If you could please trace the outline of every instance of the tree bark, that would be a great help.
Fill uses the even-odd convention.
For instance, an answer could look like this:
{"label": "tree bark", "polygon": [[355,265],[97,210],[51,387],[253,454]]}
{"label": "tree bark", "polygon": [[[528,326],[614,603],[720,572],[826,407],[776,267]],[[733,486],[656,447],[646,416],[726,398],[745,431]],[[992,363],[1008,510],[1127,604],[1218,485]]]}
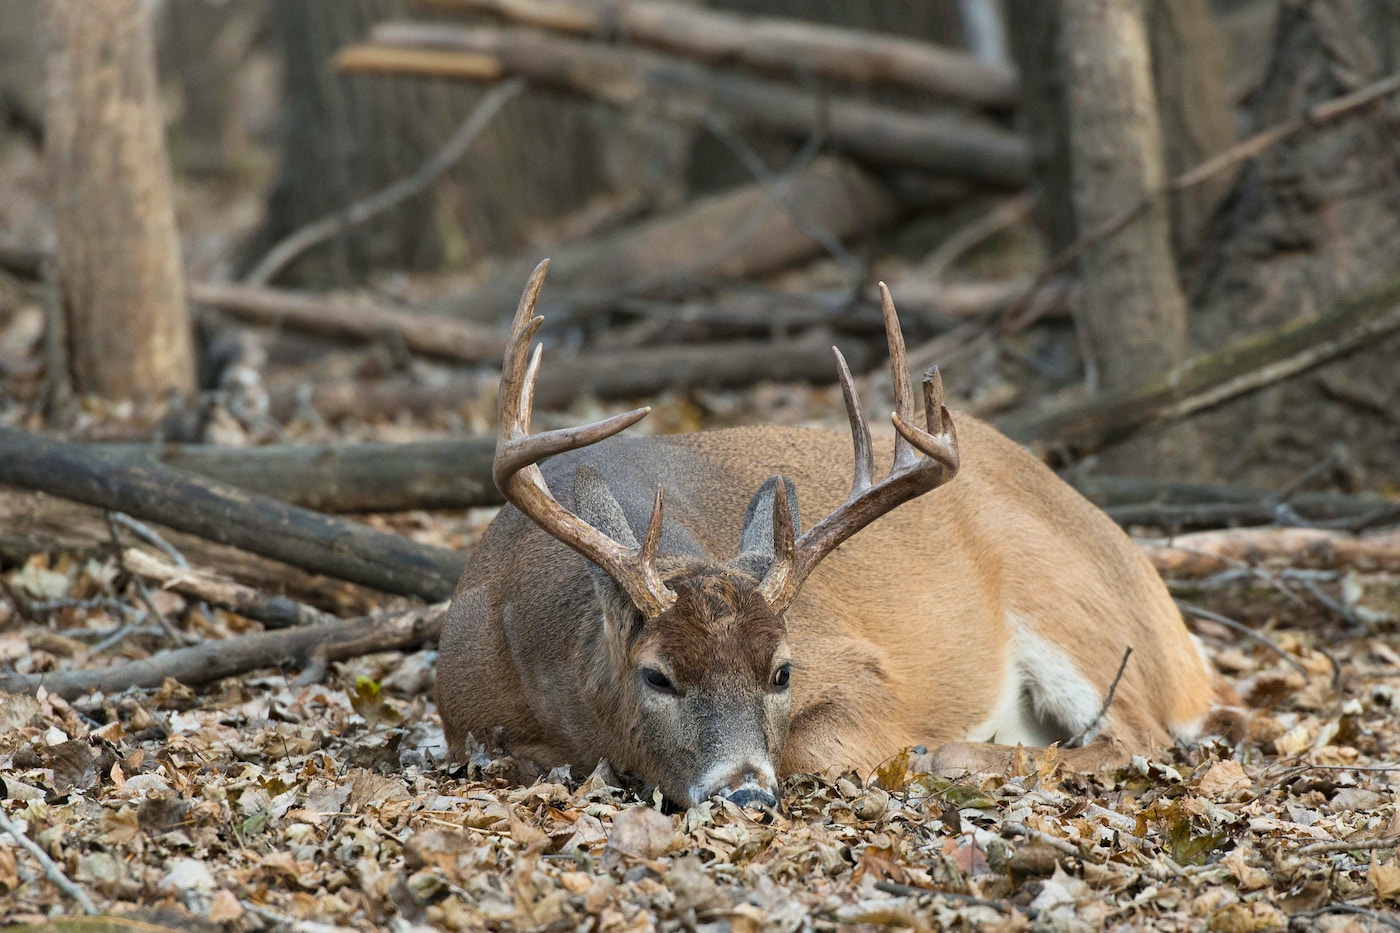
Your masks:
{"label": "tree bark", "polygon": [[714,119],[738,129],[764,129],[801,140],[821,131],[844,151],[880,164],[915,167],[1012,187],[1026,181],[1025,147],[1018,136],[987,121],[950,110],[903,111],[851,97],[810,92],[785,83],[721,72],[651,52],[603,46],[517,28],[461,27],[405,22],[383,24],[372,32],[373,43],[347,48],[338,61],[340,67],[375,67],[375,53],[421,48],[468,53],[474,63],[483,55],[499,60],[508,74],[618,107],[645,108],[682,123],[703,126]]}
{"label": "tree bark", "polygon": [[[1068,92],[1075,213],[1080,229],[1091,229],[1115,217],[1165,181],[1161,128],[1157,111],[1145,22],[1137,0],[1063,0],[1061,21]],[[1134,384],[1183,360],[1187,354],[1186,305],[1177,278],[1166,205],[1158,205],[1127,226],[1116,236],[1089,249],[1081,261],[1081,328],[1087,344],[1086,366],[1097,371],[1097,388],[1109,390]]]}
{"label": "tree bark", "polygon": [[733,63],[801,77],[812,76],[859,84],[901,86],[935,98],[963,101],[980,106],[1008,108],[1015,104],[1016,80],[1011,68],[985,63],[964,52],[922,41],[792,19],[739,14],[676,3],[639,0],[608,7],[586,0],[435,0],[430,5],[446,10],[493,14],[511,21],[562,33],[591,37],[610,31],[629,43],[666,49],[705,63]]}
{"label": "tree bark", "polygon": [[49,693],[71,700],[96,690],[111,694],[133,687],[155,688],[169,678],[191,687],[254,670],[285,665],[300,666],[310,663],[314,654],[328,662],[379,652],[409,649],[437,639],[446,615],[446,602],[393,614],[382,613],[358,619],[324,623],[222,639],[192,647],[163,651],[147,658],[96,669],[28,675],[0,675],[0,690],[7,693],[34,692],[42,685]]}
{"label": "tree bark", "polygon": [[[1154,83],[1160,120],[1165,170],[1169,177],[1179,176],[1228,148],[1237,140],[1227,88],[1224,43],[1208,0],[1147,0],[1146,22],[1151,49]],[[1170,200],[1172,239],[1177,256],[1186,257],[1195,251],[1217,207],[1232,185],[1238,170],[1223,172],[1194,187],[1173,194]]]}
{"label": "tree bark", "polygon": [[0,427],[0,482],[61,496],[159,523],[321,573],[389,592],[443,600],[451,595],[464,563],[464,556],[448,549],[424,545],[350,521],[322,515],[202,477],[172,469],[152,460],[137,464],[86,446],[43,438],[18,429]]}
{"label": "tree bark", "polygon": [[[113,544],[102,509],[56,497],[0,487],[0,561],[17,565],[37,554],[70,554],[102,560],[111,555]],[[318,575],[252,553],[159,525],[155,530],[194,565],[216,567],[235,580],[266,593],[277,594],[338,614],[364,612],[383,599],[381,593]]]}
{"label": "tree bark", "polygon": [[[898,220],[906,206],[898,203],[873,176],[843,160],[824,157],[770,184],[754,183],[686,205],[613,234],[559,247],[553,254],[545,303],[627,297],[693,278],[736,279],[771,272],[820,252],[823,246],[809,232],[818,228],[840,239],[871,234]],[[442,304],[438,309],[479,322],[496,323],[512,315],[536,258],[513,264],[471,294]]]}
{"label": "tree bark", "polygon": [[50,163],[60,283],[66,309],[75,388],[112,399],[158,400],[169,392],[190,393],[195,385],[192,341],[156,81],[150,5],[140,0],[116,0],[95,4],[79,0],[53,0],[49,14],[48,123],[46,147]]}

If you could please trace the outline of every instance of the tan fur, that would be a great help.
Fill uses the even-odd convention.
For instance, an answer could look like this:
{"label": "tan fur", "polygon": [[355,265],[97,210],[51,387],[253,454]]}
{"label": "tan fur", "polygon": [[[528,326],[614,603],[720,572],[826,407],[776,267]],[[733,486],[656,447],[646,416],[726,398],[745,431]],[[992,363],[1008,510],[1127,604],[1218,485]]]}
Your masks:
{"label": "tan fur", "polygon": [[[588,770],[601,758],[650,778],[674,797],[681,780],[636,737],[637,686],[628,669],[640,651],[659,651],[696,668],[686,676],[736,694],[760,689],[777,652],[791,652],[791,723],[769,748],[781,751],[781,774],[841,766],[867,770],[906,746],[948,747],[941,763],[948,767],[996,766],[1007,754],[1005,747],[963,741],[991,712],[1011,670],[1009,617],[1064,654],[1101,697],[1106,694],[1126,647],[1134,650],[1094,742],[1070,757],[1087,765],[1171,745],[1174,732],[1202,722],[1221,695],[1155,570],[1114,523],[1028,454],[984,423],[957,415],[963,467],[949,484],[896,509],[850,539],[816,567],[782,622],[751,603],[751,583],[741,572],[717,569],[736,554],[748,499],[767,478],[780,473],[796,486],[804,527],[831,511],[848,495],[852,456],[847,434],[770,426],[647,439],[616,438],[547,462],[545,475],[565,506],[577,466],[589,462],[602,473],[634,527],[644,527],[656,485],[665,486],[667,528],[693,535],[710,554],[672,563],[670,579],[691,579],[704,610],[672,608],[664,629],[648,622],[634,644],[599,621],[603,612],[585,561],[507,506],[487,530],[459,586],[442,638],[438,685],[439,705],[449,741],[459,751],[468,734],[487,744],[497,735],[512,751],[545,766],[566,763]],[[877,468],[890,463],[890,443],[877,444]]]}

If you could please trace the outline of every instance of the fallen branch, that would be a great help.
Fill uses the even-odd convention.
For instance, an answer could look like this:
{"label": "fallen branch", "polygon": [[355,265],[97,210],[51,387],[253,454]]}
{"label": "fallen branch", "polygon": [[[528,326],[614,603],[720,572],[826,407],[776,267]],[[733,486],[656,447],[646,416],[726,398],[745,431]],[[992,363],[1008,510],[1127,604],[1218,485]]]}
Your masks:
{"label": "fallen branch", "polygon": [[1162,576],[1192,577],[1210,575],[1242,564],[1253,566],[1268,562],[1299,568],[1400,572],[1400,529],[1361,535],[1318,529],[1264,527],[1223,531],[1207,531],[1156,539],[1135,539]]}
{"label": "fallen branch", "polygon": [[454,361],[471,363],[499,360],[504,348],[504,338],[493,330],[450,319],[390,308],[359,298],[313,296],[293,291],[236,284],[190,283],[189,295],[192,302],[220,309],[229,317],[261,326],[280,328],[342,340],[377,341],[389,336],[402,342],[403,347],[414,354]]}
{"label": "fallen branch", "polygon": [[[783,201],[799,210],[805,222],[798,224],[776,198],[771,184],[754,183],[696,201],[613,234],[559,247],[551,257],[551,294],[543,297],[542,313],[551,314],[550,308],[572,308],[576,318],[589,308],[606,309],[618,299],[664,289],[701,276],[715,280],[751,278],[772,272],[822,252],[823,246],[802,227],[817,227],[840,239],[876,233],[896,221],[904,209],[873,176],[843,160],[823,156],[781,179]],[[516,262],[476,291],[442,304],[439,310],[494,324],[512,313],[536,260]]]}
{"label": "fallen branch", "polygon": [[520,24],[587,37],[611,34],[626,42],[662,48],[706,63],[735,63],[801,77],[810,75],[864,85],[898,85],[935,97],[953,99],[987,107],[1010,108],[1016,104],[1016,78],[1010,68],[985,63],[962,51],[898,37],[795,20],[738,14],[681,4],[630,0],[603,4],[578,0],[430,0],[430,4],[446,10],[492,14]]}
{"label": "fallen branch", "polygon": [[448,549],[416,544],[402,537],[284,503],[219,482],[171,468],[154,460],[138,461],[89,446],[50,439],[13,428],[0,428],[0,482],[45,492],[152,521],[308,569],[389,592],[443,600],[451,594],[464,563],[463,556]]}
{"label": "fallen branch", "polygon": [[1175,602],[1185,617],[1201,619],[1218,624],[1239,635],[1254,641],[1278,657],[1306,678],[1308,673],[1305,667],[1289,653],[1259,632],[1238,621],[1177,598]]}
{"label": "fallen branch", "polygon": [[[617,107],[645,107],[666,118],[697,127],[716,119],[737,128],[761,128],[803,140],[820,133],[841,149],[876,164],[909,167],[1006,186],[1020,186],[1028,177],[1028,154],[1023,138],[992,123],[953,111],[912,113],[851,98],[813,92],[784,83],[718,71],[651,52],[583,42],[519,28],[459,27],[434,23],[381,23],[371,31],[371,43],[350,46],[335,59],[340,72],[371,70],[382,74],[390,70],[403,50],[467,54],[475,61],[485,56],[499,61],[505,73]],[[403,68],[397,73],[416,74],[413,68]]]}
{"label": "fallen branch", "polygon": [[476,105],[466,119],[437,153],[409,177],[394,183],[382,190],[297,230],[278,241],[244,278],[244,284],[256,286],[270,282],[295,259],[310,249],[333,238],[349,228],[366,222],[414,197],[429,187],[458,161],[504,104],[524,90],[524,81],[515,80],[505,82],[490,90]]}
{"label": "fallen branch", "polygon": [[0,809],[0,831],[6,833],[38,862],[46,877],[57,887],[76,902],[85,915],[97,915],[101,912],[86,891],[68,878],[61,867],[34,841]]}
{"label": "fallen branch", "polygon": [[1400,332],[1400,280],[1393,280],[1377,288],[1342,300],[1327,312],[1263,334],[1242,339],[1221,350],[1195,356],[1157,378],[1056,411],[1021,413],[1002,420],[999,425],[1012,439],[1035,443],[1068,458],[1082,457],[1152,426],[1165,424],[1299,374]]}
{"label": "fallen branch", "polygon": [[[37,554],[69,554],[101,561],[110,556],[112,548],[104,510],[48,495],[0,488],[0,561],[18,565]],[[368,611],[381,595],[324,577],[239,549],[163,528],[160,534],[195,564],[217,567],[236,582],[324,609],[351,614]]]}
{"label": "fallen branch", "polygon": [[282,628],[338,621],[335,617],[309,606],[281,596],[274,596],[244,585],[212,571],[200,568],[183,568],[139,548],[128,548],[122,555],[123,566],[132,573],[156,583],[162,588],[214,605],[262,623],[268,628]]}
{"label": "fallen branch", "polygon": [[11,693],[33,693],[42,685],[49,693],[71,700],[97,690],[109,695],[131,688],[156,688],[169,678],[190,687],[264,668],[306,665],[314,652],[329,662],[380,652],[411,649],[438,638],[447,609],[446,602],[394,614],[379,614],[358,619],[256,633],[208,642],[197,646],[160,652],[150,657],[97,669],[26,675],[0,675],[0,691]]}

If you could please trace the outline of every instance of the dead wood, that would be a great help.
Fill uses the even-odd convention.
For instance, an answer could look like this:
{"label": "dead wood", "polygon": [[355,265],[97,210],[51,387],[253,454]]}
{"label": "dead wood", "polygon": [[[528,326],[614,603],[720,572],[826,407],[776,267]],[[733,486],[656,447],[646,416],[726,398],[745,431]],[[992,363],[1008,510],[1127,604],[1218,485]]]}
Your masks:
{"label": "dead wood", "polygon": [[327,613],[285,597],[271,595],[237,582],[221,574],[199,567],[180,567],[165,558],[139,548],[127,548],[122,555],[122,565],[129,571],[166,589],[223,608],[259,622],[271,629],[339,621]]}
{"label": "dead wood", "polygon": [[[725,73],[651,52],[582,42],[520,28],[459,27],[434,23],[383,23],[372,30],[372,43],[350,47],[337,58],[338,69],[386,72],[396,63],[392,57],[406,49],[491,57],[501,62],[505,73],[617,107],[644,107],[672,120],[703,127],[717,118],[734,128],[760,128],[802,139],[819,134],[841,149],[876,164],[911,167],[1006,186],[1022,185],[1028,177],[1027,150],[1020,136],[991,122],[951,110],[912,113],[852,98],[812,92],[782,82]],[[397,73],[416,74],[411,67]]]}
{"label": "dead wood", "polygon": [[[37,554],[72,554],[83,558],[104,559],[113,551],[110,532],[102,509],[47,495],[0,487],[0,561],[17,565]],[[329,611],[354,613],[367,611],[382,594],[321,576],[249,552],[160,526],[159,533],[194,565],[215,567],[238,583]]]}
{"label": "dead wood", "polygon": [[262,326],[278,327],[341,340],[373,341],[388,338],[401,341],[405,349],[420,355],[462,362],[498,361],[504,349],[504,338],[494,331],[467,323],[388,307],[361,298],[317,297],[293,291],[249,285],[202,283],[190,285],[190,297],[195,302],[219,309],[229,317]]}
{"label": "dead wood", "polygon": [[0,482],[56,495],[152,521],[321,573],[389,592],[442,600],[451,595],[464,563],[464,556],[448,549],[416,544],[402,537],[377,531],[358,523],[321,514],[170,467],[152,459],[140,461],[117,453],[105,453],[92,446],[54,440],[13,428],[0,428]]}
{"label": "dead wood", "polygon": [[1255,565],[1267,562],[1299,568],[1400,572],[1400,529],[1361,535],[1322,529],[1265,527],[1219,531],[1205,531],[1159,539],[1138,539],[1137,543],[1160,573],[1166,576],[1204,576],[1244,564]]}
{"label": "dead wood", "polygon": [[1218,351],[1197,355],[1157,378],[1050,413],[1036,412],[1023,413],[1003,420],[999,427],[1015,440],[1034,443],[1061,456],[1081,457],[1153,426],[1176,421],[1220,403],[1299,374],[1341,356],[1372,345],[1400,329],[1400,279],[1339,302],[1327,312],[1260,335],[1242,339]]}
{"label": "dead wood", "polygon": [[446,10],[491,14],[520,24],[587,37],[611,34],[626,42],[661,48],[707,63],[735,63],[801,77],[810,75],[864,85],[897,85],[936,97],[1008,109],[1016,104],[1016,78],[1012,69],[983,62],[965,52],[898,37],[795,20],[746,15],[681,4],[643,0],[603,3],[574,0],[430,0],[430,5]]}
{"label": "dead wood", "polygon": [[241,448],[198,445],[104,445],[103,451],[138,462],[154,458],[172,467],[195,473],[292,504],[324,512],[363,512],[466,507],[497,504],[501,501],[490,478],[494,439],[470,437],[450,440],[398,443],[337,443],[317,445],[275,445]]}
{"label": "dead wood", "polygon": [[414,648],[438,637],[447,608],[446,602],[394,614],[379,614],[348,621],[337,621],[211,641],[197,646],[160,652],[153,656],[98,669],[27,675],[0,675],[0,690],[9,693],[33,693],[42,685],[49,693],[71,700],[94,691],[110,694],[131,688],[158,688],[167,677],[188,686],[198,686],[226,677],[268,667],[299,667],[308,663],[313,652],[328,662],[379,652]]}
{"label": "dead wood", "polygon": [[1262,490],[1096,474],[1070,480],[1077,490],[1122,525],[1150,525],[1172,529],[1194,529],[1267,524],[1302,525],[1345,525],[1350,531],[1400,520],[1400,504],[1375,495],[1348,495],[1336,493],[1296,493],[1284,496]]}
{"label": "dead wood", "polygon": [[0,236],[0,268],[18,278],[36,280],[41,277],[44,262],[52,257],[52,252],[35,245],[26,243],[9,236]]}
{"label": "dead wood", "polygon": [[[772,272],[820,253],[824,247],[806,231],[817,228],[839,239],[875,233],[897,220],[904,209],[874,177],[844,160],[823,156],[770,184],[753,183],[687,205],[612,234],[558,247],[551,256],[551,293],[541,308],[548,316],[553,308],[606,307],[618,298],[638,295],[700,277],[717,280],[749,278]],[[514,312],[521,290],[537,260],[516,262],[476,291],[446,303],[441,310],[458,313],[474,321],[496,323]]]}
{"label": "dead wood", "polygon": [[[830,330],[818,327],[794,339],[723,341],[697,345],[676,345],[592,352],[553,360],[541,373],[535,396],[537,409],[562,408],[576,399],[589,396],[605,400],[646,398],[668,390],[696,388],[737,388],[765,381],[804,381],[819,385],[836,382],[837,372],[831,348],[838,341]],[[294,388],[272,393],[272,413],[279,418],[290,417],[304,401],[322,418],[328,420],[400,411],[423,415],[450,410],[480,396],[483,382],[472,377],[458,377],[429,384],[402,377],[378,381],[351,381],[313,388],[306,399]],[[853,372],[866,372],[879,358],[860,342],[839,340]]]}

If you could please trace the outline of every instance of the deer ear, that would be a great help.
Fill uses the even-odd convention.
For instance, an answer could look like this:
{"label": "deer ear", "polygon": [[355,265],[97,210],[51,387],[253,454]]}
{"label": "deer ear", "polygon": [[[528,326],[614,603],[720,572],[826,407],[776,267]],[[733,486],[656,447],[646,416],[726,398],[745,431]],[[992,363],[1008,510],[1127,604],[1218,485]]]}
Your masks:
{"label": "deer ear", "polygon": [[[574,483],[574,506],[577,516],[623,546],[634,548],[638,546],[637,539],[620,506],[600,472],[593,466],[585,464],[576,471]],[[610,575],[592,562],[587,562],[596,594],[604,610],[604,625],[622,635],[632,632],[640,621],[640,615],[629,597]]]}
{"label": "deer ear", "polygon": [[[750,570],[757,569],[761,575],[772,561],[774,554],[773,525],[773,513],[776,490],[780,477],[775,475],[764,482],[750,501],[745,517],[741,538],[739,559]],[[795,536],[801,534],[797,494],[791,480],[784,480],[788,508]]]}

